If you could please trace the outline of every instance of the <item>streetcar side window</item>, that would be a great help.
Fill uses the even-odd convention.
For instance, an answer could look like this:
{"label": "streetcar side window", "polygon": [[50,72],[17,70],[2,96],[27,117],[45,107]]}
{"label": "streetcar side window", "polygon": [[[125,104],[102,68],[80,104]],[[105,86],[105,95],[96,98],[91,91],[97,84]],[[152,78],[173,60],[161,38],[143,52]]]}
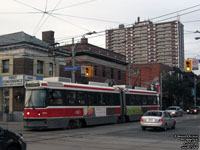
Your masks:
{"label": "streetcar side window", "polygon": [[126,104],[129,105],[136,106],[137,105],[141,105],[141,102],[143,97],[140,95],[126,94]]}
{"label": "streetcar side window", "polygon": [[110,99],[111,101],[111,95],[106,93],[104,93],[103,96],[103,103],[101,104],[106,105],[111,105]]}
{"label": "streetcar side window", "polygon": [[138,95],[134,95],[133,100],[134,98],[134,105],[141,105],[141,103],[140,96]]}
{"label": "streetcar side window", "polygon": [[113,94],[112,104],[116,106],[116,105],[120,105],[120,95],[118,94]]}
{"label": "streetcar side window", "polygon": [[120,98],[119,94],[103,93],[94,92],[90,92],[89,95],[89,105],[94,106],[113,106],[120,105]]}
{"label": "streetcar side window", "polygon": [[88,92],[85,92],[79,91],[75,94],[77,94],[76,103],[78,105],[86,105],[87,103],[88,96]]}
{"label": "streetcar side window", "polygon": [[153,96],[153,105],[158,105],[157,97],[155,96]]}
{"label": "streetcar side window", "polygon": [[75,105],[76,101],[76,92],[74,91],[67,91],[66,95],[67,103],[70,105]]}
{"label": "streetcar side window", "polygon": [[63,95],[63,94],[62,90],[50,90],[49,93],[49,104],[50,106],[55,105],[60,105],[60,106],[64,104]]}
{"label": "streetcar side window", "polygon": [[148,98],[147,100],[148,97],[144,95],[142,96],[141,97],[142,101],[142,105],[148,105]]}

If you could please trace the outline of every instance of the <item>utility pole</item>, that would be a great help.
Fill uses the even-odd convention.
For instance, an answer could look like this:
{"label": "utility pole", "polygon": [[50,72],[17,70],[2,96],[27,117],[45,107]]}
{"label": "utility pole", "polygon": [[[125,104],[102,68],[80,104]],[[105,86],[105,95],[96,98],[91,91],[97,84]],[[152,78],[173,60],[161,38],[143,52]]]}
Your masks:
{"label": "utility pole", "polygon": [[128,65],[129,77],[129,87],[132,87],[131,83],[132,85],[132,79],[131,81],[132,76],[131,78],[132,73],[131,70],[132,72],[132,67],[130,61]]}
{"label": "utility pole", "polygon": [[194,74],[194,106],[196,106],[196,79]]}
{"label": "utility pole", "polygon": [[50,44],[49,50],[50,48],[49,55],[51,57],[53,57],[53,63],[52,66],[53,64],[52,69],[53,77],[57,76],[56,75],[56,55],[55,51],[56,49],[56,45],[59,43],[52,43],[54,44]]}
{"label": "utility pole", "polygon": [[161,72],[160,77],[160,110],[162,110],[163,103],[162,105],[163,102],[162,99],[162,82],[163,78],[162,80],[163,76]]}
{"label": "utility pole", "polygon": [[[72,38],[72,67],[76,66],[75,65],[75,51],[74,38]],[[72,75],[71,73],[72,79],[72,83],[75,83],[75,70],[72,70]]]}

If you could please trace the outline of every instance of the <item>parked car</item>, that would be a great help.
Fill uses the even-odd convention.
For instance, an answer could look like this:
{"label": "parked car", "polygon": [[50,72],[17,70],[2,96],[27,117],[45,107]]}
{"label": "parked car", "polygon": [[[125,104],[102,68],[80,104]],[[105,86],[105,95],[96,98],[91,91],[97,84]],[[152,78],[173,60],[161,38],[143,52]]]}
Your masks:
{"label": "parked car", "polygon": [[170,115],[168,112],[159,110],[150,110],[152,111],[148,111],[141,117],[140,122],[140,123],[142,130],[146,130],[146,128],[154,128],[163,129],[165,131],[169,128],[175,129],[176,123],[175,119],[171,116]]}
{"label": "parked car", "polygon": [[166,112],[170,113],[170,115],[175,117],[182,116],[184,113],[183,109],[178,106],[172,106],[168,107],[165,111],[168,111]]}
{"label": "parked car", "polygon": [[8,129],[2,129],[4,128],[0,127],[0,150],[26,150],[26,144],[23,140],[23,138],[22,134],[21,134],[7,130]]}
{"label": "parked car", "polygon": [[200,112],[200,108],[197,106],[194,106],[190,107],[190,108],[186,110],[187,114],[198,114]]}

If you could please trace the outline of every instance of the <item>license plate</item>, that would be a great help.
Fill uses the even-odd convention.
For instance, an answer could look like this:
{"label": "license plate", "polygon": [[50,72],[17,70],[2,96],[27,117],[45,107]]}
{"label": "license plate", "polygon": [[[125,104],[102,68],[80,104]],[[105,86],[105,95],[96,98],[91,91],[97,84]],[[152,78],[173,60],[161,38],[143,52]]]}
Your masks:
{"label": "license plate", "polygon": [[155,122],[157,120],[153,119],[146,119],[146,122]]}

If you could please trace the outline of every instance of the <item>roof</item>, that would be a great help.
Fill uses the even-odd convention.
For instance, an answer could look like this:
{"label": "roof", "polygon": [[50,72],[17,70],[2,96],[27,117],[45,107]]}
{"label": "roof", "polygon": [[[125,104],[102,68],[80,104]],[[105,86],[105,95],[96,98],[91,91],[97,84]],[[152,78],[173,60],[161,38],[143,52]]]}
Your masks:
{"label": "roof", "polygon": [[76,52],[76,56],[87,55],[91,56],[105,60],[114,62],[119,64],[126,65],[127,63],[125,61],[113,58],[109,56],[103,55],[93,51],[87,50],[83,51],[80,51]]}
{"label": "roof", "polygon": [[0,46],[5,46],[14,44],[23,43],[29,43],[40,46],[44,47],[48,47],[49,45],[49,44],[41,40],[40,40],[33,36],[27,34],[23,32],[17,32],[15,33],[14,33],[3,35],[0,36]]}

